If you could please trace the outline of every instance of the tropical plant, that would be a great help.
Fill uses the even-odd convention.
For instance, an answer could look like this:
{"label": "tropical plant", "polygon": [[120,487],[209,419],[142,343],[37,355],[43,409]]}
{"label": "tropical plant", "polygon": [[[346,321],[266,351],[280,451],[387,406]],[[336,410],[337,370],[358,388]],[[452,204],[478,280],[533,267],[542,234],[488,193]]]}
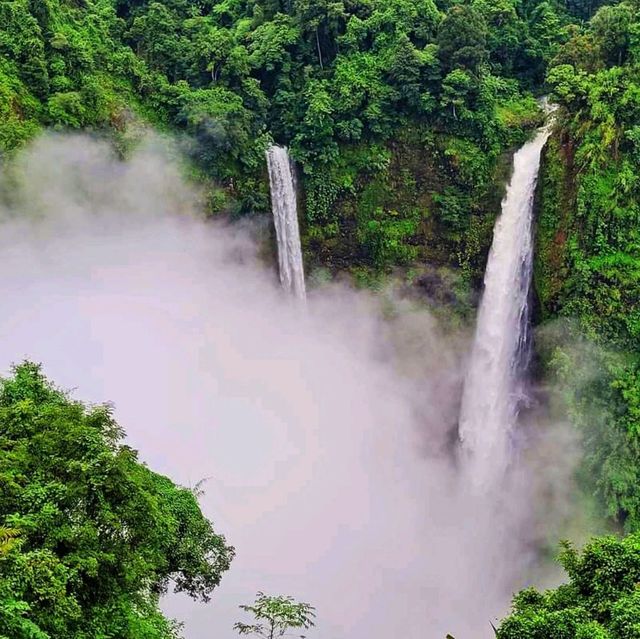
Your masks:
{"label": "tropical plant", "polygon": [[37,364],[25,363],[16,368],[12,377],[0,381],[0,638],[5,639],[85,639],[89,637],[117,637],[121,639],[172,639],[177,636],[177,625],[162,614],[157,602],[170,585],[196,599],[207,601],[233,557],[233,551],[202,514],[192,492],[151,471],[137,459],[136,452],[122,443],[123,432],[114,420],[111,406],[89,407],[73,400],[46,380]]}
{"label": "tropical plant", "polygon": [[[256,622],[249,624],[238,621],[233,628],[241,635],[256,635],[265,639],[274,639],[290,635],[289,631],[295,629],[307,630],[314,626],[315,608],[308,603],[296,602],[291,596],[268,596],[262,592],[258,592],[254,603],[250,605],[240,605],[241,609],[252,614]],[[298,637],[305,637],[304,633]]]}
{"label": "tropical plant", "polygon": [[640,537],[636,533],[621,540],[612,536],[593,539],[580,553],[570,543],[565,543],[559,559],[569,576],[569,582],[555,589],[541,593],[531,588],[522,591],[514,597],[512,614],[502,622],[497,632],[497,639],[635,639],[640,635]]}

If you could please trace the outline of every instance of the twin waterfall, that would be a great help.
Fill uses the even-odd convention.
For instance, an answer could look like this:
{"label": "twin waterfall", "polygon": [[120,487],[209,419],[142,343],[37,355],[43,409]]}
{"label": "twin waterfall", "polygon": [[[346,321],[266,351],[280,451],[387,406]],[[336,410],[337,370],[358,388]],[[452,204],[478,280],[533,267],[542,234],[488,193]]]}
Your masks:
{"label": "twin waterfall", "polygon": [[272,207],[277,238],[280,279],[284,290],[302,301],[306,296],[305,280],[298,221],[296,191],[291,162],[286,148],[274,145],[267,150],[267,159],[270,183]]}
{"label": "twin waterfall", "polygon": [[524,391],[521,365],[527,334],[533,246],[532,231],[533,202],[542,149],[550,133],[550,127],[544,127],[538,131],[534,139],[523,146],[514,156],[512,177],[502,204],[502,212],[496,223],[484,280],[484,291],[477,319],[476,332],[464,386],[459,423],[459,435],[470,481],[477,491],[488,490],[503,478],[511,456],[511,437]]}
{"label": "twin waterfall", "polygon": [[[511,437],[524,391],[522,374],[522,358],[526,343],[529,308],[528,302],[532,268],[532,216],[534,195],[542,149],[549,135],[549,126],[539,130],[534,139],[523,146],[514,156],[512,177],[502,204],[502,212],[496,224],[484,280],[484,291],[478,315],[476,331],[463,391],[459,425],[462,454],[468,479],[473,488],[482,492],[490,489],[505,476],[511,454]],[[273,212],[277,236],[280,277],[284,290],[301,299],[305,298],[305,283],[297,216],[296,193],[291,164],[286,148],[273,145],[267,152]]]}

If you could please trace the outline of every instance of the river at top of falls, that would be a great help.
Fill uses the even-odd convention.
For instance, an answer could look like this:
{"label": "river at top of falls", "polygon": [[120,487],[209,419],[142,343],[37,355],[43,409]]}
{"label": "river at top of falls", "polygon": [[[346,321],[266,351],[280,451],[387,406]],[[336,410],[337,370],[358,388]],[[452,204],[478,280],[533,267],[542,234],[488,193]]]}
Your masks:
{"label": "river at top of falls", "polygon": [[521,367],[521,359],[525,344],[528,320],[528,301],[532,270],[533,241],[532,236],[533,203],[542,149],[550,133],[550,124],[538,131],[535,137],[514,154],[512,176],[502,203],[502,210],[494,229],[494,235],[484,278],[484,290],[478,314],[476,331],[464,385],[459,424],[459,432],[466,469],[472,486],[481,491],[489,489],[503,478],[511,456],[511,439],[524,389]]}
{"label": "river at top of falls", "polygon": [[277,239],[279,269],[281,284],[285,290],[300,299],[305,299],[306,295],[305,280],[298,221],[296,192],[294,176],[287,148],[274,145],[267,150],[267,158],[270,182],[271,200]]}

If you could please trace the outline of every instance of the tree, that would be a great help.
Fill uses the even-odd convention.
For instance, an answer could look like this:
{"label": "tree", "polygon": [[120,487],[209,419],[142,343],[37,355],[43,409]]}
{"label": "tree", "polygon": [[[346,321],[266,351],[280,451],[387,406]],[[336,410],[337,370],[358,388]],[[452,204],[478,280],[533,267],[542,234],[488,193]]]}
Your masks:
{"label": "tree", "polygon": [[575,27],[569,31],[571,37],[567,42],[558,52],[553,62],[553,66],[564,65],[571,65],[577,70],[592,73],[599,71],[603,67],[602,58],[602,52],[599,43],[592,32],[583,32]]}
{"label": "tree", "polygon": [[391,62],[388,74],[390,84],[394,87],[399,108],[405,106],[409,109],[419,110],[421,102],[421,54],[413,45],[407,36],[403,35],[399,37],[395,46],[391,51]]}
{"label": "tree", "polygon": [[175,12],[160,2],[152,2],[146,13],[135,18],[127,35],[131,44],[135,46],[136,52],[144,58],[150,66],[159,68],[173,81],[183,78],[185,74],[185,61],[190,59],[192,53],[191,44],[181,32],[181,22]]}
{"label": "tree", "polygon": [[251,35],[251,42],[249,47],[250,55],[249,60],[252,66],[270,73],[281,68],[288,71],[291,60],[291,56],[288,50],[297,42],[300,36],[299,30],[290,17],[283,14],[277,14],[272,21],[266,22],[257,27]]}
{"label": "tree", "polygon": [[172,581],[176,590],[206,602],[230,563],[234,551],[203,516],[193,494],[152,471],[138,461],[136,452],[120,442],[124,434],[114,420],[110,406],[87,407],[49,384],[36,364],[26,363],[15,368],[13,376],[0,382],[0,639],[85,639],[89,637],[117,637],[121,639],[173,639],[178,636],[176,624],[162,615],[157,603]]}
{"label": "tree", "polygon": [[553,98],[562,104],[576,111],[583,103],[586,98],[588,87],[587,77],[585,73],[581,71],[577,71],[572,65],[566,64],[561,64],[552,68],[548,74],[547,81],[553,92]]}
{"label": "tree", "polygon": [[601,7],[591,20],[591,27],[609,64],[621,66],[627,57],[631,33],[630,28],[634,18],[634,10],[628,4],[622,3],[617,5]]}
{"label": "tree", "polygon": [[248,624],[237,622],[233,627],[241,635],[256,635],[265,639],[274,639],[286,636],[288,630],[301,628],[306,630],[314,626],[315,608],[307,603],[295,601],[291,596],[270,596],[258,591],[255,602],[251,605],[241,605],[240,608],[254,616],[256,623]]}
{"label": "tree", "polygon": [[456,4],[448,12],[445,18],[440,24],[438,35],[439,54],[444,69],[449,70],[460,68],[475,72],[480,64],[488,58],[487,43],[487,28],[483,15],[472,5]]}
{"label": "tree", "polygon": [[210,18],[199,17],[186,20],[184,25],[188,32],[193,51],[191,58],[193,60],[190,72],[190,78],[194,84],[206,84],[203,80],[203,74],[213,85],[219,80],[225,64],[233,48],[234,44],[231,30],[217,27]]}
{"label": "tree", "polygon": [[21,77],[33,93],[40,97],[46,96],[49,86],[49,80],[42,33],[41,28],[37,21],[22,3],[14,2],[2,2],[0,6],[0,19],[2,26],[0,33],[0,56],[5,56],[16,63]]}
{"label": "tree", "polygon": [[461,69],[454,69],[443,79],[442,90],[441,104],[443,108],[451,107],[453,118],[457,119],[463,111],[473,87],[473,78],[469,73]]}
{"label": "tree", "polygon": [[244,107],[242,99],[238,94],[222,86],[217,86],[209,89],[186,90],[181,97],[181,108],[176,119],[198,138],[199,144],[198,152],[201,161],[213,169],[221,151],[232,157],[239,157],[245,152],[249,142],[252,125],[251,119],[253,114]]}
{"label": "tree", "polygon": [[490,52],[491,62],[500,65],[502,70],[511,71],[517,60],[524,42],[524,25],[517,13],[515,3],[511,0],[495,0],[491,2],[487,0],[474,0],[473,4],[483,16],[488,27],[487,46]]}
{"label": "tree", "polygon": [[559,559],[569,576],[569,582],[555,589],[541,593],[531,588],[521,592],[514,597],[512,614],[504,620],[497,631],[497,639],[636,639],[640,633],[640,536],[636,533],[621,540],[612,536],[593,539],[580,554],[567,542]]}
{"label": "tree", "polygon": [[316,49],[318,66],[323,70],[327,63],[332,61],[337,53],[336,39],[344,30],[347,14],[343,2],[339,0],[295,0],[295,13],[300,25],[303,34],[311,47]]}
{"label": "tree", "polygon": [[299,155],[314,159],[321,162],[329,162],[337,156],[337,144],[333,138],[335,125],[334,114],[335,105],[328,90],[328,83],[324,81],[314,81],[309,83],[304,95],[306,110],[302,121],[301,132],[293,139],[292,148],[299,150]]}

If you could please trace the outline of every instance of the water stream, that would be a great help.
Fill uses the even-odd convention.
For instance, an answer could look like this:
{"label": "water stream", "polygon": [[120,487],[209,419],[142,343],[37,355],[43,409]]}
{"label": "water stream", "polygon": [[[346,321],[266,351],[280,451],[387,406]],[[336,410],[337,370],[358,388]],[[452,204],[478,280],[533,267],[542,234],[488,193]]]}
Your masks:
{"label": "water stream", "polygon": [[532,272],[532,254],[533,250],[532,227],[533,203],[542,149],[550,133],[549,125],[540,129],[532,140],[519,149],[514,156],[512,177],[503,200],[501,213],[496,223],[484,280],[484,290],[478,314],[475,337],[465,380],[459,423],[459,433],[466,464],[472,483],[481,490],[488,489],[503,478],[511,457],[511,438],[524,392],[521,361],[525,345],[529,318],[529,294]]}
{"label": "water stream", "polygon": [[273,214],[277,238],[280,279],[284,289],[299,299],[305,299],[306,293],[303,263],[299,231],[295,182],[290,159],[286,148],[274,145],[268,149],[267,156]]}

